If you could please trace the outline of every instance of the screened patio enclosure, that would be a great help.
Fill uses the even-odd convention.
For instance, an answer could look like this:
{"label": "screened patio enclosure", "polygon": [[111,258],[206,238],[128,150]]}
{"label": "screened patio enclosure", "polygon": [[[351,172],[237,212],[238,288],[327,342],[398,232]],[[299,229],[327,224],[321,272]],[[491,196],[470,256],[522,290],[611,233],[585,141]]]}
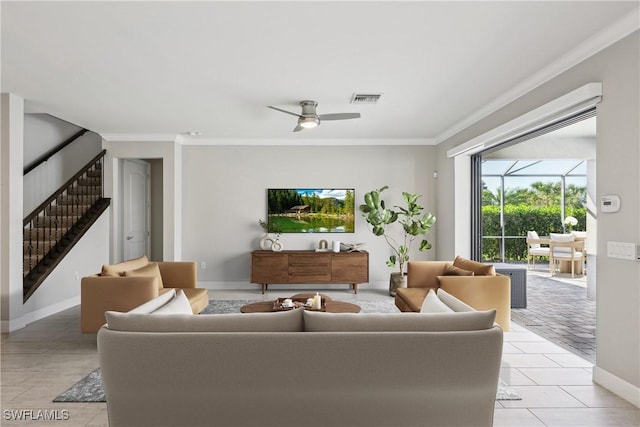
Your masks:
{"label": "screened patio enclosure", "polygon": [[547,159],[535,160],[493,159],[482,158],[481,171],[483,188],[482,195],[482,257],[484,261],[495,262],[511,262],[526,261],[527,253],[526,235],[528,230],[536,230],[540,236],[571,231],[564,222],[567,217],[571,216],[577,219],[578,224],[572,229],[586,231],[587,223],[587,198],[588,169],[593,168],[586,159]]}

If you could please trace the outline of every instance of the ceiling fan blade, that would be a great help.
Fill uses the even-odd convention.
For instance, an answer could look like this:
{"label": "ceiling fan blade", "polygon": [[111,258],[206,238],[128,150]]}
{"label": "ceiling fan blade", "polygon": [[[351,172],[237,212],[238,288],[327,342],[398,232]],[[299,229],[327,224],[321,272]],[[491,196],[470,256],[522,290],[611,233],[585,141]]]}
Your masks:
{"label": "ceiling fan blade", "polygon": [[334,114],[324,114],[319,116],[320,121],[331,120],[335,120],[354,119],[359,118],[361,117],[360,113],[338,113]]}
{"label": "ceiling fan blade", "polygon": [[298,117],[303,117],[299,114],[295,113],[285,110],[275,107],[271,106],[267,106],[267,108],[270,108],[277,111],[288,114]]}
{"label": "ceiling fan blade", "polygon": [[298,125],[294,128],[293,132],[298,132],[303,130],[304,128],[302,126]]}

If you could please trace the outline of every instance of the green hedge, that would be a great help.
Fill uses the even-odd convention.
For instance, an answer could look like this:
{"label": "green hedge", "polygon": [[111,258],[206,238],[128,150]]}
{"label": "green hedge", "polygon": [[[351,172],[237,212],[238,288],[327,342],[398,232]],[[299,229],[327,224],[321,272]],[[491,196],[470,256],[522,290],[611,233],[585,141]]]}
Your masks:
{"label": "green hedge", "polygon": [[[535,207],[523,205],[506,205],[504,209],[505,227],[505,236],[519,236],[523,238],[505,238],[505,261],[524,261],[527,257],[527,248],[526,239],[527,231],[534,230],[541,236],[547,236],[551,233],[559,233],[563,232],[560,206],[548,207]],[[500,217],[500,206],[482,206],[482,230],[483,236],[501,236]],[[483,238],[482,256],[484,261],[501,261],[499,238]],[[573,229],[578,230],[586,230],[586,208],[566,208],[566,216],[574,216],[578,221],[578,225]]]}

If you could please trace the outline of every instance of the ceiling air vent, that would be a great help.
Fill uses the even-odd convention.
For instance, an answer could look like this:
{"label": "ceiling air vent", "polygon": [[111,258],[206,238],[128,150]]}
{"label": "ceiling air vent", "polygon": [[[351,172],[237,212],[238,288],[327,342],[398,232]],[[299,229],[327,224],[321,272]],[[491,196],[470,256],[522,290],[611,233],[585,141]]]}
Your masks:
{"label": "ceiling air vent", "polygon": [[350,103],[353,104],[377,104],[382,94],[356,94],[354,93],[351,99]]}

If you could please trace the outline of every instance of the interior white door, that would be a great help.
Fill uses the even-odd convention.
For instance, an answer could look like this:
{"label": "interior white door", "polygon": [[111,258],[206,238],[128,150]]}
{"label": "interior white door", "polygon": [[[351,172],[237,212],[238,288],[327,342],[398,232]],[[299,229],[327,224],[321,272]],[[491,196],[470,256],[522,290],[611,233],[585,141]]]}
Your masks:
{"label": "interior white door", "polygon": [[148,162],[137,160],[124,160],[123,167],[123,241],[123,255],[125,260],[139,257],[143,255],[149,255],[149,250],[150,234],[148,225],[149,223],[149,209],[150,205],[149,194],[149,177],[150,165]]}

